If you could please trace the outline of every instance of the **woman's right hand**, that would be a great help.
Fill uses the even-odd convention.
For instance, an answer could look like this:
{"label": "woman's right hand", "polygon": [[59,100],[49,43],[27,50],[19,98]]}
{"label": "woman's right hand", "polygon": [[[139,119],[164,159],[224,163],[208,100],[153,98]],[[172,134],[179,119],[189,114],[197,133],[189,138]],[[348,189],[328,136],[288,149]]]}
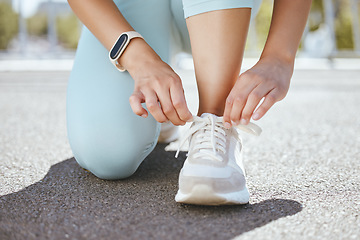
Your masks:
{"label": "woman's right hand", "polygon": [[181,80],[180,78],[169,65],[162,61],[160,57],[155,52],[143,39],[136,38],[132,40],[119,60],[120,64],[125,67],[135,81],[134,91],[129,100],[133,112],[138,115],[146,118],[148,113],[141,103],[145,103],[148,110],[157,121],[161,123],[170,121],[175,125],[183,125],[192,119],[192,115],[187,106]]}

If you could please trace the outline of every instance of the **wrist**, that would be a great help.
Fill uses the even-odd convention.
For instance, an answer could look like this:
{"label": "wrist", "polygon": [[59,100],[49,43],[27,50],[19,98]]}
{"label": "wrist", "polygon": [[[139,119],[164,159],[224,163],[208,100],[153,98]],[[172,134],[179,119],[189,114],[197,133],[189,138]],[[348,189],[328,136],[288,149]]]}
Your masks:
{"label": "wrist", "polygon": [[143,62],[155,61],[160,59],[160,58],[151,47],[147,44],[145,40],[140,38],[135,38],[133,39],[132,39],[127,47],[121,56],[118,60],[119,64],[129,71],[131,72],[134,69]]}
{"label": "wrist", "polygon": [[276,69],[282,73],[289,75],[289,79],[290,79],[293,73],[294,69],[294,58],[286,58],[277,54],[263,54],[260,58],[258,62],[260,66],[264,64],[269,64],[275,69]]}
{"label": "wrist", "polygon": [[290,66],[293,68],[295,60],[295,54],[292,53],[287,51],[281,50],[277,51],[279,50],[266,51],[266,49],[265,48],[260,57],[260,60],[265,59],[271,59],[282,63]]}

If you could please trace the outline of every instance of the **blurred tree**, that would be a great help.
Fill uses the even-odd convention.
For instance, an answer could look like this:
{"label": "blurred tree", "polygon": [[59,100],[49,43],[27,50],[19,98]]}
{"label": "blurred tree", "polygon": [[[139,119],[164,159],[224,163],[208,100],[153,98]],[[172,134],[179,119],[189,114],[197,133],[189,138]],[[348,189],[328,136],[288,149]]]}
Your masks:
{"label": "blurred tree", "polygon": [[258,13],[255,19],[256,25],[256,29],[258,40],[258,46],[261,50],[264,47],[267,37],[270,27],[271,20],[272,16],[273,2],[272,0],[263,0],[263,1],[260,8]]}
{"label": "blurred tree", "polygon": [[66,47],[74,49],[76,49],[77,45],[80,35],[80,26],[79,22],[77,18],[74,14],[70,14],[66,15],[58,16],[56,20],[56,29],[58,37],[61,43],[63,43]]}
{"label": "blurred tree", "polygon": [[335,27],[335,32],[337,48],[340,49],[353,49],[354,47],[353,39],[352,24],[352,20],[351,16],[350,5],[348,0],[342,0],[337,2],[336,8]]}
{"label": "blurred tree", "polygon": [[0,49],[7,49],[8,46],[11,40],[17,35],[18,31],[18,16],[13,10],[10,4],[4,2],[0,2]]}
{"label": "blurred tree", "polygon": [[[334,5],[335,13],[334,12],[335,20],[334,18],[335,31],[336,43],[337,49],[353,49],[354,45],[353,43],[352,22],[350,5],[349,0],[334,0],[336,1],[329,0],[325,1],[332,1]],[[310,14],[308,23],[310,31],[315,31],[319,28],[321,24],[325,22],[325,15],[324,11],[323,0],[313,0]]]}
{"label": "blurred tree", "polygon": [[45,36],[48,32],[47,19],[47,15],[43,13],[39,14],[37,14],[32,16],[27,19],[27,28],[28,32],[30,35],[41,36]]}
{"label": "blurred tree", "polygon": [[[59,40],[66,48],[76,49],[80,34],[79,23],[76,16],[72,14],[61,15],[57,16],[56,21],[56,32]],[[43,36],[45,37],[48,33],[48,24],[47,15],[43,13],[39,13],[27,19],[27,23],[28,33],[35,36]]]}
{"label": "blurred tree", "polygon": [[[350,6],[349,0],[325,0],[326,1],[333,1],[334,5],[335,13],[335,17],[334,21],[335,29],[336,44],[338,49],[353,49],[354,45],[353,40],[351,11]],[[258,45],[259,49],[262,49],[266,40],[268,33],[272,16],[273,0],[263,0],[261,7],[258,14],[255,19],[256,23],[256,29],[258,41]],[[313,0],[311,10],[309,17],[308,22],[309,31],[314,31],[318,30],[321,24],[324,24],[325,20],[324,5],[323,6],[324,0],[318,0]],[[360,0],[359,5],[360,7]]]}
{"label": "blurred tree", "polygon": [[324,10],[323,4],[323,0],[313,0],[312,3],[311,10],[309,16],[308,22],[309,28],[310,31],[314,31],[318,29],[320,26],[323,21],[324,23],[324,13],[323,8]]}

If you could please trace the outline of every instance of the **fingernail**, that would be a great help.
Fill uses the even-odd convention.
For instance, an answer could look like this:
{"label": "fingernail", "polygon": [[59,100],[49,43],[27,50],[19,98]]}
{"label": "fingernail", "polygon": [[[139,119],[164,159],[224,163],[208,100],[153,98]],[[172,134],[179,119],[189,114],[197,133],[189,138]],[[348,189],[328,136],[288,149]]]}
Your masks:
{"label": "fingernail", "polygon": [[260,113],[255,112],[257,113],[254,113],[252,117],[254,120],[258,120],[260,115],[258,114]]}
{"label": "fingernail", "polygon": [[146,118],[147,116],[147,114],[142,114],[141,117]]}
{"label": "fingernail", "polygon": [[240,121],[231,121],[232,125],[232,126],[236,126],[239,125]]}
{"label": "fingernail", "polygon": [[248,124],[247,123],[246,119],[241,119],[240,122],[240,124],[244,125]]}
{"label": "fingernail", "polygon": [[231,128],[231,124],[227,122],[225,122],[224,125],[224,127],[228,129]]}

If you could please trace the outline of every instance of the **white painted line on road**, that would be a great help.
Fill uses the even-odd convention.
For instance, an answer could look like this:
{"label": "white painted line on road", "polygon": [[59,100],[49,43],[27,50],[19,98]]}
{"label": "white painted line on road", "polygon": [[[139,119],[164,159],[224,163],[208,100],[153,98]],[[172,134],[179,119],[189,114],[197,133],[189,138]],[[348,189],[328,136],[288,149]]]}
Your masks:
{"label": "white painted line on road", "polygon": [[38,60],[26,59],[24,60],[0,60],[0,71],[69,71],[72,69],[73,63],[73,59],[44,59]]}
{"label": "white painted line on road", "polygon": [[[72,68],[74,60],[72,59],[25,59],[23,60],[0,60],[0,71],[70,71]],[[328,70],[332,69],[339,70],[360,70],[360,58],[337,58],[333,59],[315,58],[308,58],[298,57],[295,62],[295,69],[300,70]],[[177,66],[185,70],[193,70],[193,59],[190,57],[183,57],[178,60]],[[258,59],[256,58],[245,58],[243,62],[243,71],[248,69],[255,65]]]}

